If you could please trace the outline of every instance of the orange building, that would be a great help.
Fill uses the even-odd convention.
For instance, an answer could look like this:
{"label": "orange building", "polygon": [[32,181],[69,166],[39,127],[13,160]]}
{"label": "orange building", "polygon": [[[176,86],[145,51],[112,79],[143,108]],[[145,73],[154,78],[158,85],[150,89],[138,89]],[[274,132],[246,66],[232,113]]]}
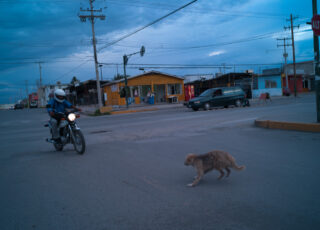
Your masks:
{"label": "orange building", "polygon": [[[128,98],[129,104],[151,103],[178,102],[184,100],[184,78],[155,71],[150,71],[136,76],[128,77],[127,80],[127,84],[129,88],[129,93]],[[125,84],[124,79],[120,79],[122,80],[113,81],[103,85],[103,88],[106,106],[120,105],[126,105],[125,94],[125,89],[124,91]]]}

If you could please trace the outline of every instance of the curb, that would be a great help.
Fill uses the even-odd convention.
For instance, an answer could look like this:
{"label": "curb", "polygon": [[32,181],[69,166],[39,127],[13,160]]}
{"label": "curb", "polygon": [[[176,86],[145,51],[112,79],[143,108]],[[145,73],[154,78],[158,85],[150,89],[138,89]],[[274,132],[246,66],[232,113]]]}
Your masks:
{"label": "curb", "polygon": [[260,120],[255,120],[255,126],[265,128],[274,129],[289,130],[307,132],[316,132],[316,133],[320,132],[320,124],[306,123],[285,122],[280,121]]}
{"label": "curb", "polygon": [[125,114],[132,113],[143,112],[154,111],[158,110],[157,108],[153,108],[151,109],[147,109],[135,110],[131,110],[115,111],[111,111],[110,114],[112,115]]}

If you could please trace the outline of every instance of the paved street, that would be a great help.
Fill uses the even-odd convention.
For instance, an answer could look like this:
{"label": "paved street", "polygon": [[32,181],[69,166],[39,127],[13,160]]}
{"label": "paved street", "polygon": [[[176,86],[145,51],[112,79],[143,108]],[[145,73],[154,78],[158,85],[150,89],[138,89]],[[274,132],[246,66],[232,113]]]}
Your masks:
{"label": "paved street", "polygon": [[[44,109],[0,111],[0,143],[1,147],[0,162],[0,230],[53,229],[81,230],[138,229],[218,229],[252,230],[287,229],[320,229],[320,186],[319,182],[320,142],[320,134],[258,128],[253,125],[255,119],[268,119],[315,122],[315,95],[308,95],[294,100],[285,100],[244,108],[218,109],[194,112],[182,106],[165,110],[119,115],[94,117],[84,116],[77,121],[84,133],[87,144],[87,150],[83,156],[76,154],[71,145],[66,147],[63,152],[56,152],[51,144],[44,142],[50,132],[43,125],[48,118]],[[185,157],[188,153],[203,153],[216,149],[229,151],[236,158],[238,165],[246,165],[246,171],[232,171],[230,177],[219,181],[217,170],[207,174],[197,187],[191,188],[185,186],[191,182],[195,173],[194,169],[183,165]]]}

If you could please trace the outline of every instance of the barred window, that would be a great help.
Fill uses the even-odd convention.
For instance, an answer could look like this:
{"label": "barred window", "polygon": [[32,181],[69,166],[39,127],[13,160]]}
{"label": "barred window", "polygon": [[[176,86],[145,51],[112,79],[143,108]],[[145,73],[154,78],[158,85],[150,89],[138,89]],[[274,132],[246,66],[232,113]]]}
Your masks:
{"label": "barred window", "polygon": [[277,88],[277,82],[275,81],[269,80],[265,80],[265,88]]}
{"label": "barred window", "polygon": [[168,84],[167,87],[168,91],[167,89],[167,94],[170,95],[181,94],[181,90],[182,92],[181,87],[182,87],[181,84]]}

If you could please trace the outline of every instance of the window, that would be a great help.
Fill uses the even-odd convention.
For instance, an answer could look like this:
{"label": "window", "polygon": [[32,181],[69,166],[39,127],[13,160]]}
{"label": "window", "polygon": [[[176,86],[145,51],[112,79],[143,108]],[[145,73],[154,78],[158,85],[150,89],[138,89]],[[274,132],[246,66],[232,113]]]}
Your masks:
{"label": "window", "polygon": [[265,80],[265,88],[277,88],[277,82],[272,80]]}
{"label": "window", "polygon": [[223,90],[220,89],[216,90],[213,94],[213,96],[221,96],[222,95],[222,91]]}
{"label": "window", "polygon": [[168,84],[167,87],[168,91],[167,89],[167,94],[170,95],[181,94],[181,84]]}

